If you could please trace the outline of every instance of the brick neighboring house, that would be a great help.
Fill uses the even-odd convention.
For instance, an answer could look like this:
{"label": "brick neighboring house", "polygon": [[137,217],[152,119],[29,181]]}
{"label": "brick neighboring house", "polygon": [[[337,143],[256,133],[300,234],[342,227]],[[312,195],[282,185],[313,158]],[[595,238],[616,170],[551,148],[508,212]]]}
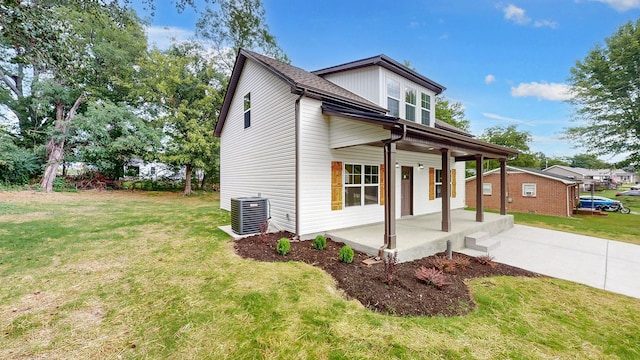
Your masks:
{"label": "brick neighboring house", "polygon": [[[522,168],[507,166],[507,210],[513,212],[532,213],[556,216],[571,217],[579,196],[579,186],[582,181],[534,169]],[[483,180],[483,204],[485,209],[500,210],[500,177],[499,168],[484,173]],[[476,176],[466,179],[466,205],[470,207],[476,207]]]}

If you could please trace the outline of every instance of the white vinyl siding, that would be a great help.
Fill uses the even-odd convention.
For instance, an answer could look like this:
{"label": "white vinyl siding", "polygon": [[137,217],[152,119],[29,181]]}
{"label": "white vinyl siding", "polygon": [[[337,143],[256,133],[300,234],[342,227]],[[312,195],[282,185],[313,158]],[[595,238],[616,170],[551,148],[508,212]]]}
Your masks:
{"label": "white vinyl siding", "polygon": [[[272,219],[282,230],[295,231],[295,102],[296,96],[291,93],[290,86],[251,60],[247,60],[230,107],[220,138],[221,147],[220,154],[220,200],[222,209],[230,210],[230,198],[260,195],[269,199]],[[250,92],[251,127],[244,129],[244,96]]]}
{"label": "white vinyl siding", "polygon": [[363,122],[348,119],[332,117],[328,120],[329,126],[329,147],[336,149],[339,148],[376,142],[389,137],[389,132],[380,127],[370,125]]}
{"label": "white vinyl siding", "polygon": [[386,108],[386,100],[382,98],[380,78],[380,68],[376,66],[369,67],[327,75],[324,78],[372,102]]}

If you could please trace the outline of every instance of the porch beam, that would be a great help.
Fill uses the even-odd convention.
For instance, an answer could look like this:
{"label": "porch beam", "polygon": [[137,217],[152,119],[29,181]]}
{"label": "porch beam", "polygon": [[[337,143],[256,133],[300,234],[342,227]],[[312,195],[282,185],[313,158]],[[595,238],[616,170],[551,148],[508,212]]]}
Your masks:
{"label": "porch beam", "polygon": [[385,201],[385,225],[384,242],[387,246],[388,249],[396,249],[396,193],[396,166],[396,142],[392,143],[386,143],[384,146],[385,187],[384,191]]}
{"label": "porch beam", "polygon": [[476,166],[476,222],[484,222],[484,214],[483,210],[484,206],[483,201],[483,166],[484,156],[481,154],[475,156]]}
{"label": "porch beam", "polygon": [[451,203],[450,166],[451,163],[450,158],[450,149],[441,149],[442,159],[442,195],[441,199],[442,201],[442,223],[441,228],[443,232],[451,232],[452,223],[451,222],[451,208],[450,201]]}
{"label": "porch beam", "polygon": [[506,159],[500,159],[500,193],[501,197],[500,206],[500,215],[506,215],[507,185]]}

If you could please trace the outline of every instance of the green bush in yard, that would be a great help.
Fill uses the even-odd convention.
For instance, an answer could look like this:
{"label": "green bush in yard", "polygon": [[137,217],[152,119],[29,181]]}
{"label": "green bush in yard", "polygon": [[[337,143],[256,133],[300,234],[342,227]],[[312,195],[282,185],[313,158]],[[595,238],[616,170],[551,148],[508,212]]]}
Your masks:
{"label": "green bush in yard", "polygon": [[322,236],[323,235],[319,235],[315,237],[313,241],[313,247],[318,250],[322,250],[326,248],[327,241],[326,237]]}
{"label": "green bush in yard", "polygon": [[340,261],[341,261],[348,264],[353,262],[354,255],[354,251],[353,250],[350,246],[346,245],[340,249],[339,253],[339,257]]}
{"label": "green bush in yard", "polygon": [[290,246],[290,241],[286,238],[282,237],[284,238],[279,239],[279,240],[276,247],[277,253],[284,256],[288,253],[289,253],[291,245]]}

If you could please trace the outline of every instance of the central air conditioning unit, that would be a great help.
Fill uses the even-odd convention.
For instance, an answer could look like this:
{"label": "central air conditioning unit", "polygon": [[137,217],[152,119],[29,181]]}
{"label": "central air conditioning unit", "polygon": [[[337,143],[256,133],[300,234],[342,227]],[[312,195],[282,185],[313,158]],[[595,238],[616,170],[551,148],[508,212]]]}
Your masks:
{"label": "central air conditioning unit", "polygon": [[257,197],[240,197],[240,198],[231,198],[231,220],[232,230],[237,234],[242,235],[260,232],[260,225],[264,223],[268,220],[268,199]]}

